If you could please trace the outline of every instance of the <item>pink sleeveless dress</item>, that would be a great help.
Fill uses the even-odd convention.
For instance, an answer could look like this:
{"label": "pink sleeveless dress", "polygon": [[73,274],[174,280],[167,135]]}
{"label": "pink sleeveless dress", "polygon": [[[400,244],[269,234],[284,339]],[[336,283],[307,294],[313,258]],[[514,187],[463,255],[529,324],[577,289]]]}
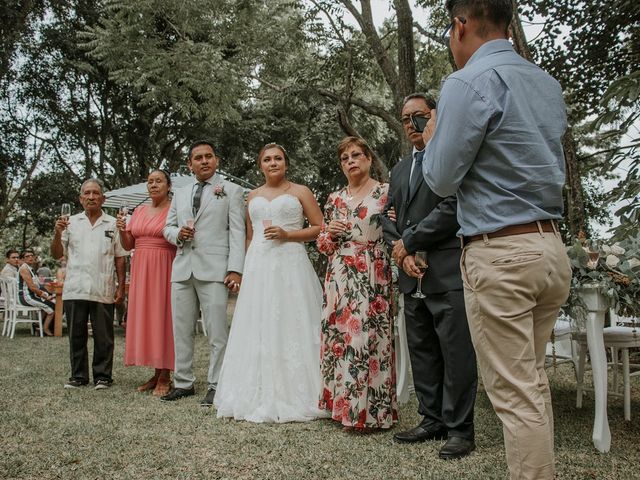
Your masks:
{"label": "pink sleeveless dress", "polygon": [[127,229],[135,239],[135,249],[132,260],[130,280],[124,362],[128,366],[133,365],[174,370],[174,346],[172,328],[171,303],[171,285],[170,280],[173,260],[176,254],[176,247],[167,242],[162,234],[169,208],[154,215],[149,214],[149,206],[137,207],[128,223]]}

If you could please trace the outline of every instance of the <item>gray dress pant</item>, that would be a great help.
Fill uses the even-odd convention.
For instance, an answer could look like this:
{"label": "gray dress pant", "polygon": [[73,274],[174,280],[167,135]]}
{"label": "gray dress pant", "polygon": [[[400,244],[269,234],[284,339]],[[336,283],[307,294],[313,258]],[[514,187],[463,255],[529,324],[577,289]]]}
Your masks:
{"label": "gray dress pant", "polygon": [[203,321],[208,334],[208,341],[210,349],[210,354],[208,374],[208,386],[216,388],[228,339],[227,308],[228,290],[223,283],[197,280],[192,275],[189,280],[182,282],[172,282],[171,295],[175,357],[174,384],[176,388],[188,389],[195,383],[195,377],[193,373],[193,358],[195,326],[201,310]]}

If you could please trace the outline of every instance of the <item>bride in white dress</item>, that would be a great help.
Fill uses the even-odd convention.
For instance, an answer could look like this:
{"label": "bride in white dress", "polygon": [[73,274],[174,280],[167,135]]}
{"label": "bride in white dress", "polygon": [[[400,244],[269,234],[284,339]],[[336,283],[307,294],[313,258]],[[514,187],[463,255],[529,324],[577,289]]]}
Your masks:
{"label": "bride in white dress", "polygon": [[[214,403],[217,409],[217,417],[228,417],[255,422],[280,422],[305,421],[327,416],[316,407],[321,386],[320,367],[320,327],[322,303],[321,285],[306,253],[304,242],[316,240],[324,216],[309,188],[288,181],[285,174],[288,164],[284,149],[277,144],[268,144],[259,152],[258,163],[265,177],[265,184],[250,193],[248,198],[247,231],[247,250],[242,283],[236,307]],[[310,225],[304,229],[305,216]]]}

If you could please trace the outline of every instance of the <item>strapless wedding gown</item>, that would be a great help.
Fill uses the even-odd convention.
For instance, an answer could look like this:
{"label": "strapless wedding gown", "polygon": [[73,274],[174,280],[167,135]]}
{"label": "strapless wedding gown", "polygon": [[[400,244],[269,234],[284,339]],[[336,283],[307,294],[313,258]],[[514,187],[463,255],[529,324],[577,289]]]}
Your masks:
{"label": "strapless wedding gown", "polygon": [[320,327],[322,304],[322,292],[320,283],[302,243],[264,239],[263,219],[271,220],[273,225],[289,231],[302,229],[304,223],[303,208],[296,196],[283,194],[270,201],[263,197],[253,197],[248,207],[253,229],[253,238],[246,255],[242,285],[239,294],[214,403],[217,408],[217,416],[257,422],[280,422],[305,421],[328,416],[316,407],[322,383],[320,373]]}

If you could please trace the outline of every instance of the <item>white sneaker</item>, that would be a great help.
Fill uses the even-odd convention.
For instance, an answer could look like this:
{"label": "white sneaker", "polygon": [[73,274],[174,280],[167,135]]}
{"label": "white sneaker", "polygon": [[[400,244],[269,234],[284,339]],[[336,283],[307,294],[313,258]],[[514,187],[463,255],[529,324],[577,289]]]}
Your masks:
{"label": "white sneaker", "polygon": [[112,383],[106,380],[97,380],[95,384],[95,390],[99,390],[106,389],[110,388],[111,384]]}

